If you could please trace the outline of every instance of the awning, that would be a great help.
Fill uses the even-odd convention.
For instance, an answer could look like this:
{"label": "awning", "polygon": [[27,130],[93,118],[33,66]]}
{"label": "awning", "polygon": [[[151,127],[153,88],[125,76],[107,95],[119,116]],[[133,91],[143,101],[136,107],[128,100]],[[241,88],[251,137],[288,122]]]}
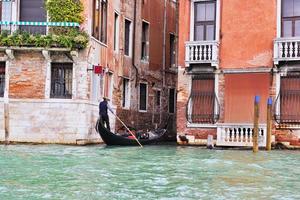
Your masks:
{"label": "awning", "polygon": [[70,27],[78,27],[80,26],[79,23],[73,22],[33,22],[17,21],[0,21],[0,25],[14,25],[31,26],[53,26]]}

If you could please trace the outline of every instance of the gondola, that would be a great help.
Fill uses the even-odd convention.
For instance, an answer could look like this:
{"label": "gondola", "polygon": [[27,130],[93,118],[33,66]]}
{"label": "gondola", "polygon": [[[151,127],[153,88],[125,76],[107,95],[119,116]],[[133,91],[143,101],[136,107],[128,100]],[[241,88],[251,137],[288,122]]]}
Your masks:
{"label": "gondola", "polygon": [[[106,129],[102,123],[98,119],[96,126],[96,130],[99,134],[106,145],[111,145],[130,146],[135,146],[139,145],[135,139],[130,137],[125,137],[111,132],[107,129]],[[138,141],[143,145],[155,144],[156,143],[161,140],[161,139],[166,132],[166,129],[155,129],[157,130],[141,133],[143,134],[138,134],[142,137],[137,136]]]}

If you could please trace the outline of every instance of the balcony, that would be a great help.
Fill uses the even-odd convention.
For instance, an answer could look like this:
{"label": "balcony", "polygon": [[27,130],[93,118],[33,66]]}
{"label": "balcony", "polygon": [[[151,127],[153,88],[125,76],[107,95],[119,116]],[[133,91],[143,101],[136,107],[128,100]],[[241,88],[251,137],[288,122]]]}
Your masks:
{"label": "balcony", "polygon": [[299,61],[300,59],[300,37],[294,37],[290,38],[279,38],[275,39],[274,44],[274,64],[278,65],[280,61]]}
{"label": "balcony", "polygon": [[219,43],[216,41],[188,41],[190,42],[186,42],[186,55],[185,57],[186,67],[188,67],[192,64],[210,64],[215,67],[218,68],[219,60]]}
{"label": "balcony", "polygon": [[3,47],[54,47],[76,49],[81,49],[85,48],[88,42],[88,35],[83,31],[79,30],[79,23],[69,22],[33,22],[11,21],[0,21],[0,46]]}
{"label": "balcony", "polygon": [[[218,127],[217,134],[217,145],[220,146],[243,147],[252,147],[253,145],[253,125],[245,124],[223,124]],[[261,126],[259,127],[258,138],[258,143],[260,147],[262,147],[266,145],[266,126]]]}

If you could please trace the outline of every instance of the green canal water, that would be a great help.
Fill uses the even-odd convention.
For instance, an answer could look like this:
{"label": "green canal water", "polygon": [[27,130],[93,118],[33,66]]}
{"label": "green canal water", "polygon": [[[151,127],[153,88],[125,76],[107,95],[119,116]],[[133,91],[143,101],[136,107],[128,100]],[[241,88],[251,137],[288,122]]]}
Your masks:
{"label": "green canal water", "polygon": [[0,200],[37,199],[76,199],[80,200],[91,199],[129,199],[161,199],[165,200],[174,199],[300,199],[300,151],[277,151],[267,152],[261,151],[255,155],[250,151],[210,150],[193,147],[163,146],[149,146],[142,149],[138,147],[122,147],[90,146],[83,147],[50,145],[18,145],[14,146],[0,146]]}

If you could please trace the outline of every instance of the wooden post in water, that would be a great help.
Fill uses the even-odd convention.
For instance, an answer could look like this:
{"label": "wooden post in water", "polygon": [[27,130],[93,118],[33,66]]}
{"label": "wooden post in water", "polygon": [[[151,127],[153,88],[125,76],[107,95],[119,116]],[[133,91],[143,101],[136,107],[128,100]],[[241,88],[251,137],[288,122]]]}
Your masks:
{"label": "wooden post in water", "polygon": [[269,151],[271,150],[271,139],[272,123],[272,98],[270,98],[272,97],[268,98],[267,107],[267,137],[266,146],[266,150]]}
{"label": "wooden post in water", "polygon": [[259,106],[260,96],[255,96],[254,109],[254,121],[253,138],[253,151],[254,153],[258,152],[258,135],[259,127],[258,129],[259,115]]}

